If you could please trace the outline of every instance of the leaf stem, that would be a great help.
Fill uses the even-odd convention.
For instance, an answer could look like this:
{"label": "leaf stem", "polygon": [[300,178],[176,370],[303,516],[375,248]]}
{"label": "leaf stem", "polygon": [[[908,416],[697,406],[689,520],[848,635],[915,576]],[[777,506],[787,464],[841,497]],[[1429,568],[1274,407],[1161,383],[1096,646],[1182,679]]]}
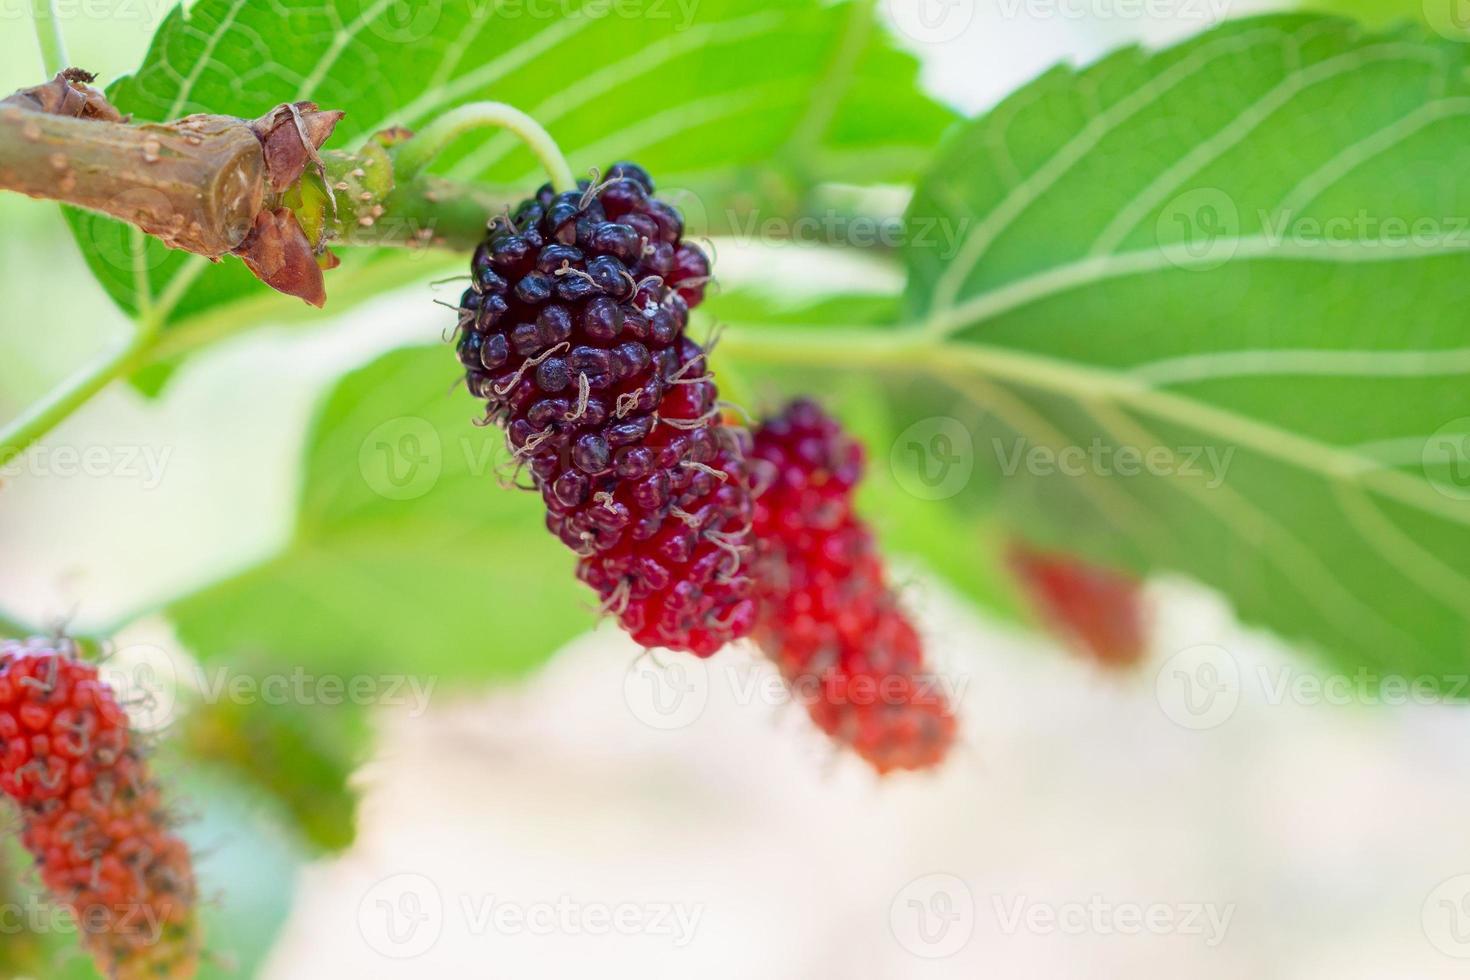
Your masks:
{"label": "leaf stem", "polygon": [[909,325],[882,326],[826,325],[819,327],[794,327],[754,324],[727,323],[719,344],[719,352],[749,363],[761,363],[786,366],[805,365],[835,365],[870,369],[923,367],[934,358],[941,345]]}
{"label": "leaf stem", "polygon": [[66,52],[64,39],[53,0],[33,0],[32,4],[33,18],[45,72],[53,76],[68,67],[69,63]]}
{"label": "leaf stem", "polygon": [[114,380],[129,373],[141,360],[157,331],[151,320],[144,320],[127,342],[102,355],[32,406],[0,431],[0,461],[10,461],[28,449]]}
{"label": "leaf stem", "polygon": [[507,104],[487,101],[466,104],[440,116],[394,150],[396,174],[399,180],[409,181],[419,176],[446,147],[461,135],[475,129],[491,127],[508,129],[521,139],[541,163],[550,178],[553,190],[568,190],[576,187],[576,180],[562,152],[550,134],[531,116]]}

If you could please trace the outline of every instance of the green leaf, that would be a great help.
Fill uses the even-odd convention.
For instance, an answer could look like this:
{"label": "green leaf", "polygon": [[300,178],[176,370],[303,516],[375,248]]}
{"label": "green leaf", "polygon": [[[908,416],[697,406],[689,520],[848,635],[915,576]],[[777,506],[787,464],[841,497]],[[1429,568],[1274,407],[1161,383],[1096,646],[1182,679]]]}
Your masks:
{"label": "green leaf", "polygon": [[[547,124],[579,172],[633,156],[649,167],[688,209],[695,231],[723,228],[738,213],[790,214],[814,180],[901,181],[914,177],[953,114],[917,92],[917,62],[894,49],[875,25],[870,0],[829,5],[810,0],[782,0],[753,7],[738,0],[638,0],[637,5],[577,0],[568,5],[499,4],[486,0],[442,0],[414,5],[358,0],[200,0],[167,16],[139,72],[110,86],[109,95],[121,110],[145,121],[204,111],[255,117],[279,102],[306,99],[347,112],[331,145],[351,146],[389,125],[420,126],[456,105],[483,98],[509,102]],[[263,289],[232,259],[212,267],[197,257],[170,252],[108,219],[73,213],[73,227],[94,271],[124,310],[174,324],[231,308]],[[440,168],[459,176],[533,190],[543,179],[529,154],[506,134],[478,134],[449,148]],[[345,283],[361,279],[380,289],[386,284],[372,265],[353,258],[328,278],[337,309]],[[275,300],[268,314],[288,308],[286,300]]]}
{"label": "green leaf", "polygon": [[180,800],[189,816],[178,829],[192,847],[200,892],[204,948],[210,956],[201,963],[197,980],[220,980],[259,975],[288,916],[300,869],[310,857],[245,787],[210,770],[159,764],[159,772],[173,799]]}
{"label": "green leaf", "polygon": [[455,385],[460,374],[451,351],[441,346],[396,351],[347,376],[329,396],[310,436],[297,526],[290,546],[276,558],[174,605],[170,611],[182,639],[206,662],[237,662],[257,653],[322,674],[375,679],[386,685],[407,674],[426,681],[503,677],[534,667],[569,637],[593,624],[594,594],[575,583],[573,556],[546,532],[540,496],[497,486],[497,470],[508,477],[503,436],[496,427],[475,428],[473,401]]}
{"label": "green leaf", "polygon": [[22,639],[34,632],[21,625],[19,621],[10,618],[0,611],[0,639]]}
{"label": "green leaf", "polygon": [[[1084,70],[1056,69],[1027,86],[952,140],[911,203],[909,224],[961,231],[957,250],[910,244],[907,306],[915,322],[891,353],[949,381],[952,393],[934,396],[930,379],[909,389],[906,413],[954,413],[972,433],[977,476],[964,499],[989,498],[1033,538],[1140,571],[1184,573],[1228,594],[1244,618],[1326,651],[1339,665],[1439,675],[1470,665],[1470,323],[1470,181],[1470,48],[1412,29],[1371,37],[1341,20],[1292,15],[1235,22],[1157,54],[1125,49]],[[1034,461],[1067,446],[1090,453],[1069,477]],[[1093,448],[1136,460],[1122,463],[1092,456]],[[1137,453],[1154,454],[1135,476]]]}
{"label": "green leaf", "polygon": [[242,677],[253,685],[294,681],[318,676],[308,664],[287,665],[273,659],[259,658],[253,661],[231,664],[227,673],[216,674],[212,681],[222,685],[222,695],[191,706],[173,743],[194,762],[206,763],[268,795],[310,846],[329,853],[343,850],[354,841],[357,797],[349,783],[353,773],[367,759],[369,727],[364,706],[329,690],[327,703],[302,703],[292,700],[229,696],[229,685]]}
{"label": "green leaf", "polygon": [[[29,916],[13,916],[6,930],[6,942],[0,945],[0,976],[21,977],[35,974],[45,967],[48,958],[44,929],[36,926],[44,924],[31,921]],[[33,863],[14,838],[0,846],[0,906],[8,910],[24,910],[31,889],[24,883],[23,874],[34,878],[34,873],[20,870],[30,868]],[[6,820],[16,820],[16,814],[7,800],[4,812]]]}

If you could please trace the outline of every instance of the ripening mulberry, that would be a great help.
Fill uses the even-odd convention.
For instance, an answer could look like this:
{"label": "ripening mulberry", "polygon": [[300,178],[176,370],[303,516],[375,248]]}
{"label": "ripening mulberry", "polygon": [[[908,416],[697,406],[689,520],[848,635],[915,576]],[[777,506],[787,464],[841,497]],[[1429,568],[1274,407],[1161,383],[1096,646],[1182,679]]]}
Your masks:
{"label": "ripening mulberry", "polygon": [[1105,667],[1127,668],[1142,661],[1147,649],[1148,617],[1139,581],[1121,572],[1091,564],[1069,555],[1042,551],[1016,540],[1009,549],[1009,565],[1042,621],[1057,635]]}
{"label": "ripening mulberry", "polygon": [[127,717],[93,665],[78,659],[72,643],[36,640],[26,642],[0,641],[0,790],[19,806],[22,844],[36,860],[41,880],[57,902],[75,916],[84,941],[103,975],[121,980],[193,977],[197,968],[199,939],[195,916],[196,886],[188,847],[171,831],[159,790],[129,730]]}
{"label": "ripening mulberry", "polygon": [[722,422],[704,350],[685,335],[690,307],[701,302],[711,266],[700,248],[682,240],[683,222],[678,210],[653,196],[653,183],[642,167],[616,164],[604,182],[557,194],[547,185],[506,219],[496,221],[472,260],[472,284],[461,299],[459,354],[471,393],[487,401],[487,419],[505,427],[510,450],[545,499],[549,529],[580,556],[579,573],[638,642],[708,655],[753,627],[755,608],[745,570],[752,508],[741,438]]}
{"label": "ripening mulberry", "polygon": [[925,672],[922,641],[885,580],[885,569],[870,528],[854,511],[854,492],[865,470],[863,449],[814,403],[800,399],[756,431],[750,465],[766,485],[755,501],[754,532],[757,550],[755,573],[760,610],[754,638],[777,665],[818,726],[837,741],[849,746],[878,771],[927,768],[942,761],[955,737],[955,718],[934,676]]}

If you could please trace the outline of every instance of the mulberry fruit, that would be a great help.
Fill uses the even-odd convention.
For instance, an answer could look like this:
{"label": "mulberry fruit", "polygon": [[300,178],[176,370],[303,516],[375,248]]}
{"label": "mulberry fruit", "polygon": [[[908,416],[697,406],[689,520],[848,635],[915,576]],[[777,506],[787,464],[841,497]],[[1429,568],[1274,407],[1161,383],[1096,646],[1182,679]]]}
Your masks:
{"label": "mulberry fruit", "polygon": [[744,566],[749,552],[750,495],[740,434],[723,423],[703,350],[685,334],[690,308],[701,302],[711,266],[700,248],[682,240],[683,222],[678,210],[653,196],[653,183],[644,169],[624,162],[611,168],[604,182],[557,194],[548,185],[493,228],[472,259],[472,285],[461,298],[459,354],[471,393],[487,401],[486,420],[505,427],[510,451],[544,498],[549,529],[580,556],[578,573],[639,643],[708,655],[753,628],[755,608]]}
{"label": "mulberry fruit", "polygon": [[750,466],[766,484],[757,497],[753,524],[757,550],[755,573],[760,610],[754,638],[779,668],[797,697],[823,732],[851,748],[879,772],[930,767],[942,761],[954,739],[956,724],[950,705],[933,675],[926,673],[921,639],[885,580],[885,570],[870,527],[855,513],[853,496],[864,472],[864,451],[813,403],[802,399],[762,425],[755,434]]}
{"label": "mulberry fruit", "polygon": [[100,680],[95,666],[78,659],[72,643],[33,640],[23,643],[0,640],[0,790],[20,807],[22,844],[36,860],[42,882],[58,902],[75,916],[84,940],[103,974],[119,980],[194,976],[198,958],[195,881],[188,846],[171,831],[158,788],[129,730],[127,719],[110,689]]}
{"label": "mulberry fruit", "polygon": [[1122,573],[1083,562],[1065,554],[1042,552],[1018,541],[1010,546],[1009,564],[1040,618],[1058,635],[1106,667],[1127,667],[1138,663],[1146,652],[1146,615],[1138,582]]}

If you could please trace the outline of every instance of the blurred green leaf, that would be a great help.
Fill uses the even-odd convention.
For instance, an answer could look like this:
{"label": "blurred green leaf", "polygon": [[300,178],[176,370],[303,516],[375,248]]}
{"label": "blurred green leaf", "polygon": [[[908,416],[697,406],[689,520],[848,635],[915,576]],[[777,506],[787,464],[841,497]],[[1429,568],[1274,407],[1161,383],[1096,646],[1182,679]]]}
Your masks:
{"label": "blurred green leaf", "polygon": [[[915,196],[908,221],[964,230],[959,250],[910,245],[908,305],[915,344],[900,356],[924,370],[900,401],[906,420],[952,414],[972,436],[976,476],[962,500],[990,499],[1036,541],[1139,572],[1184,572],[1227,593],[1243,617],[1324,649],[1342,665],[1441,674],[1470,663],[1470,384],[1470,332],[1464,312],[1470,299],[1470,115],[1470,48],[1413,28],[1374,37],[1341,20],[1292,16],[1234,22],[1155,55],[1125,49],[1082,71],[1054,69],[957,134]],[[1088,452],[1072,476],[1015,454],[1069,448]],[[1136,454],[1127,473],[1117,451]],[[952,391],[934,394],[936,373]]]}
{"label": "blurred green leaf", "polygon": [[499,487],[496,472],[508,459],[499,429],[473,427],[474,404],[455,384],[461,375],[451,349],[439,346],[396,351],[345,377],[328,398],[311,434],[296,529],[290,547],[275,559],[175,604],[170,611],[182,639],[205,661],[265,656],[341,675],[410,673],[419,678],[477,680],[514,674],[536,665],[566,639],[591,625],[594,594],[575,583],[572,555],[546,532],[539,495]]}
{"label": "blurred green leaf", "polygon": [[[579,172],[633,156],[651,169],[687,211],[693,231],[719,229],[740,213],[791,214],[816,180],[909,181],[923,165],[954,114],[917,91],[917,62],[893,48],[874,20],[872,0],[827,4],[809,0],[782,0],[753,7],[736,0],[703,0],[694,6],[651,0],[645,4],[499,5],[478,0],[436,0],[421,4],[369,4],[361,0],[281,0],[263,5],[234,0],[204,0],[175,8],[160,27],[143,66],[108,89],[118,108],[146,121],[205,111],[255,117],[279,102],[309,99],[347,113],[331,145],[349,146],[390,125],[418,127],[458,104],[486,98],[512,103],[546,123]],[[123,308],[135,314],[151,304],[163,321],[174,324],[225,310],[261,293],[262,287],[233,259],[212,267],[196,257],[171,252],[109,219],[73,213],[73,227],[94,271]],[[448,149],[439,168],[460,177],[532,191],[543,179],[529,154],[506,134],[478,134]],[[336,309],[345,286],[358,279],[382,289],[386,284],[371,261],[354,258],[328,278]],[[274,298],[270,314],[290,306]]]}
{"label": "blurred green leaf", "polygon": [[[193,761],[209,764],[272,798],[310,846],[331,853],[348,847],[355,837],[356,795],[349,783],[354,771],[367,759],[370,729],[365,706],[351,702],[324,704],[299,703],[295,700],[249,700],[225,695],[190,706],[172,742]],[[261,659],[231,665],[231,675],[257,679],[290,675],[296,669],[272,660]]]}
{"label": "blurred green leaf", "polygon": [[19,622],[8,617],[0,612],[0,639],[20,639],[32,634],[32,631],[23,626]]}
{"label": "blurred green leaf", "polygon": [[250,790],[233,780],[184,763],[177,768],[160,765],[159,771],[188,817],[180,829],[193,850],[201,898],[204,946],[209,956],[201,965],[197,980],[231,980],[258,975],[289,915],[300,868],[309,857],[267,810],[263,812]]}
{"label": "blurred green leaf", "polygon": [[[49,958],[45,935],[34,928],[29,916],[12,914],[7,918],[4,943],[0,943],[0,977],[20,977],[40,973]],[[27,908],[27,897],[33,889],[22,880],[22,869],[30,866],[29,858],[16,842],[8,841],[0,847],[0,907],[9,910],[23,910]],[[3,820],[17,820],[8,802],[4,803]]]}

